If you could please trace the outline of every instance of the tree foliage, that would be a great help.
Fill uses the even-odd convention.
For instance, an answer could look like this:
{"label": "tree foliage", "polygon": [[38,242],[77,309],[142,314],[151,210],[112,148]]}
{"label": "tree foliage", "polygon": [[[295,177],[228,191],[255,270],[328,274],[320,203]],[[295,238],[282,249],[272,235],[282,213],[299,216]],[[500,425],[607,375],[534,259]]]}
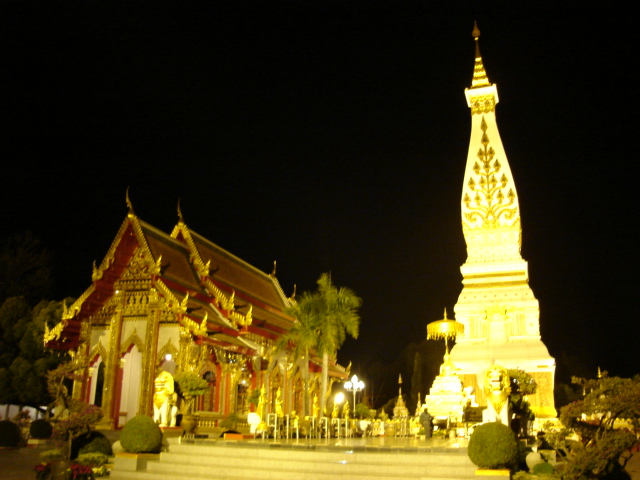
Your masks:
{"label": "tree foliage", "polygon": [[290,330],[278,338],[276,345],[277,351],[283,351],[288,350],[294,362],[303,359],[303,380],[304,384],[303,407],[303,415],[309,415],[311,402],[309,396],[309,354],[318,349],[318,320],[315,303],[314,294],[309,292],[304,292],[299,300],[284,311],[296,319]]}
{"label": "tree foliage", "polygon": [[22,234],[14,234],[6,239],[3,248],[0,252],[0,302],[11,297],[24,297],[31,306],[48,295],[52,284],[52,257],[48,250],[42,246],[39,239],[30,232]]}
{"label": "tree foliage", "polygon": [[510,407],[513,412],[518,415],[523,416],[531,415],[530,405],[526,400],[526,396],[535,394],[537,388],[537,384],[535,380],[531,375],[524,371],[519,369],[508,369],[510,380],[510,384],[511,392],[509,397]]}
{"label": "tree foliage", "polygon": [[560,420],[567,432],[574,432],[580,441],[565,442],[570,451],[566,465],[560,471],[562,478],[567,480],[582,478],[594,479],[605,478],[623,467],[631,456],[630,449],[639,443],[637,439],[640,432],[640,377],[629,379],[605,376],[595,380],[575,379],[576,383],[583,384],[586,394],[582,400],[576,401],[562,408],[560,416]]}
{"label": "tree foliage", "polygon": [[288,311],[297,320],[289,334],[281,342],[291,342],[298,356],[313,349],[322,356],[323,363],[320,408],[324,411],[327,392],[328,364],[329,355],[334,357],[348,335],[358,338],[360,319],[358,311],[362,301],[350,288],[333,286],[330,275],[326,273],[319,276],[317,291],[303,294],[301,300]]}
{"label": "tree foliage", "polygon": [[46,373],[68,359],[67,355],[44,347],[43,341],[44,325],[52,327],[59,322],[62,314],[62,302],[42,301],[32,308],[23,297],[13,297],[5,300],[0,308],[0,403],[36,406],[48,405],[52,399],[47,390]]}

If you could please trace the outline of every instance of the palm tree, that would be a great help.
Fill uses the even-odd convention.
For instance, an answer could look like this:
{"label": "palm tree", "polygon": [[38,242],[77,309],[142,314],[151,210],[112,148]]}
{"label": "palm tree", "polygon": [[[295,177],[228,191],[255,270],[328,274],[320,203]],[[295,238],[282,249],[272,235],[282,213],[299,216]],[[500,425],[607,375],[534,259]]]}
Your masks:
{"label": "palm tree", "polygon": [[321,310],[317,352],[322,354],[323,359],[321,388],[322,392],[320,411],[324,412],[327,394],[328,372],[328,360],[329,356],[335,357],[338,350],[346,339],[347,334],[354,338],[358,338],[360,319],[358,310],[362,303],[361,299],[350,289],[346,287],[337,287],[332,284],[330,274],[324,273],[318,281],[318,306]]}
{"label": "palm tree", "polygon": [[303,379],[304,383],[303,408],[303,416],[309,415],[310,406],[309,389],[309,352],[317,348],[318,343],[317,330],[317,316],[314,309],[313,293],[305,292],[300,301],[285,309],[285,313],[295,318],[295,322],[290,330],[279,338],[276,344],[276,349],[281,352],[293,347],[290,353],[295,360],[304,359]]}
{"label": "palm tree", "polygon": [[294,345],[293,356],[298,359],[304,353],[305,363],[305,415],[308,415],[310,401],[309,397],[308,378],[309,352],[313,350],[322,355],[322,374],[320,408],[321,415],[325,408],[328,378],[328,362],[329,356],[335,356],[338,350],[345,341],[347,334],[354,338],[358,338],[360,318],[357,311],[363,301],[350,289],[345,287],[337,287],[332,284],[330,275],[325,273],[318,280],[318,291],[311,293],[305,292],[300,300],[286,311],[296,319],[292,329],[280,338],[277,345],[279,349],[284,349],[290,343]]}

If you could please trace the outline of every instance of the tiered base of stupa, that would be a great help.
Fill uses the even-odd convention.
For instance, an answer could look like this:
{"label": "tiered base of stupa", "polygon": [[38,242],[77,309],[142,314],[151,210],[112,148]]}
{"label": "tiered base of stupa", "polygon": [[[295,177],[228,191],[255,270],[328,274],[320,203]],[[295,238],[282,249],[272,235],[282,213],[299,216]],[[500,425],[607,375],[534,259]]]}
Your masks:
{"label": "tiered base of stupa", "polygon": [[465,397],[461,380],[458,376],[454,374],[448,375],[440,375],[435,378],[434,382],[429,394],[425,398],[425,405],[432,416],[439,418],[450,418],[456,421],[461,421],[463,413]]}

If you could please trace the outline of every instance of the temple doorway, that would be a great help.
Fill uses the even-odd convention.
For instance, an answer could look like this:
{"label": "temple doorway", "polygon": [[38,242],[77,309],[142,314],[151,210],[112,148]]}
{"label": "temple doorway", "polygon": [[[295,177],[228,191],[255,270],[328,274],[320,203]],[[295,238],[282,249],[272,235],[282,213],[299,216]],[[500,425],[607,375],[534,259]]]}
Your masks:
{"label": "temple doorway", "polygon": [[120,401],[120,409],[118,423],[119,426],[123,426],[128,420],[132,418],[138,413],[140,393],[141,377],[142,354],[134,344],[131,349],[125,354],[121,360],[122,379]]}

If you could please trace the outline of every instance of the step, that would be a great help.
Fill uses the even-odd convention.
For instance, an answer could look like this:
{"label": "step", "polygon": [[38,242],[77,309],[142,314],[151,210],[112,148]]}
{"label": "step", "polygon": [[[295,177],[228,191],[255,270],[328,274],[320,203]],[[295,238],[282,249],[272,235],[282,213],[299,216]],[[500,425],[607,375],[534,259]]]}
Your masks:
{"label": "step", "polygon": [[239,457],[246,459],[248,455],[253,459],[286,460],[315,461],[334,463],[342,462],[374,464],[410,464],[427,466],[438,465],[446,465],[450,466],[464,464],[472,466],[465,450],[453,451],[451,449],[438,451],[424,449],[420,451],[406,453],[384,449],[369,451],[354,449],[339,450],[334,447],[328,449],[318,445],[311,449],[305,446],[265,447],[220,442],[211,444],[170,444],[169,452],[163,453],[163,458],[170,458],[172,454],[185,454],[207,458],[214,456],[221,456],[227,458]]}
{"label": "step", "polygon": [[[403,479],[420,480],[470,480],[475,477],[475,467],[469,460],[465,449],[423,448],[411,448],[411,454],[400,449],[384,448],[369,449],[329,446],[318,445],[292,444],[287,445],[221,441],[209,441],[194,443],[179,443],[171,441],[168,452],[162,453],[159,460],[148,462],[146,471],[128,472],[114,470],[111,477],[115,480],[157,480],[170,478],[174,480],[214,479],[219,480],[246,480],[258,478],[268,480],[348,480],[385,479],[399,480]],[[505,477],[484,476],[485,480],[504,479]]]}
{"label": "step", "polygon": [[[207,457],[184,454],[167,453],[162,455],[160,463],[148,465],[148,471],[153,471],[157,468],[178,473],[188,465],[190,471],[197,471],[203,473],[212,468],[222,471],[228,469],[228,475],[237,474],[237,468],[265,472],[265,478],[294,478],[302,474],[354,475],[383,476],[390,478],[409,475],[413,478],[423,476],[427,471],[431,475],[437,475],[448,476],[465,474],[474,469],[472,465],[440,464],[423,464],[395,462],[392,455],[386,455],[386,462],[380,462],[375,454],[358,454],[361,458],[357,459],[346,456],[336,461],[328,461],[324,459],[302,458],[294,454],[288,460],[263,458],[255,458],[251,456],[239,457]],[[272,476],[267,472],[273,472]]]}

